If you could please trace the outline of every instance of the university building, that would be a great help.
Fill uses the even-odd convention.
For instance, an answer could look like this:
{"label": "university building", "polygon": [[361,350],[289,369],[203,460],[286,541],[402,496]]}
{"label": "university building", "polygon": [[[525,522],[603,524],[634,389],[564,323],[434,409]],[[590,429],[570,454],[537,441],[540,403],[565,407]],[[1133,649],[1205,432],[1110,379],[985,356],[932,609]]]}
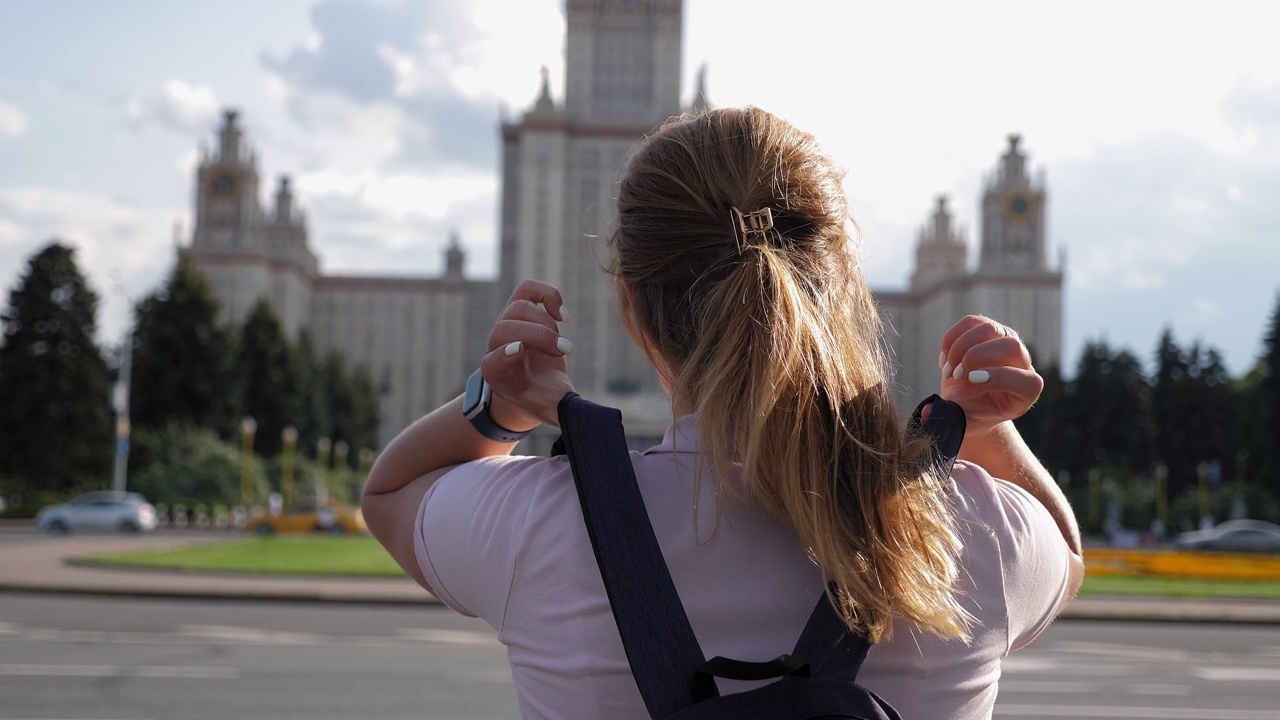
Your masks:
{"label": "university building", "polygon": [[[262,207],[256,161],[234,111],[225,113],[215,151],[202,155],[196,174],[195,222],[190,251],[198,268],[209,278],[229,322],[241,322],[260,298],[268,298],[292,338],[308,327],[321,351],[341,350],[352,364],[367,364],[380,389],[384,443],[409,423],[459,393],[482,353],[492,321],[520,279],[539,278],[561,287],[570,316],[566,332],[577,348],[569,363],[576,389],[599,402],[622,408],[633,443],[641,447],[659,438],[670,420],[670,407],[643,354],[635,348],[617,320],[612,279],[602,270],[618,171],[634,143],[667,117],[708,107],[701,80],[686,104],[680,92],[683,0],[567,0],[565,97],[553,98],[545,69],[537,101],[517,118],[500,123],[502,176],[499,215],[499,276],[495,279],[468,278],[461,240],[452,237],[439,277],[344,276],[323,274],[311,246],[305,212],[296,206],[288,178],[280,178],[271,208]],[[967,241],[957,232],[943,198],[918,239],[916,267],[907,290],[875,293],[893,330],[888,339],[899,367],[896,382],[904,406],[936,389],[938,344],[945,329],[966,312],[988,313],[1017,329],[1034,349],[1041,364],[1058,359],[1061,342],[1061,273],[1047,264],[1044,180],[1027,174],[1026,158],[1015,135],[986,187],[982,203],[980,253],[976,270],[969,268]],[[530,451],[542,451],[550,440],[533,436]]]}

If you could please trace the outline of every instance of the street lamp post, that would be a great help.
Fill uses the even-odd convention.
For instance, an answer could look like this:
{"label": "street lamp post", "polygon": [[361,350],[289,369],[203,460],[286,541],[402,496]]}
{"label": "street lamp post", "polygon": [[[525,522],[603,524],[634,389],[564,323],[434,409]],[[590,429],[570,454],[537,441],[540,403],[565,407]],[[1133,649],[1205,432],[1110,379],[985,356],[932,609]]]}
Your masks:
{"label": "street lamp post", "polygon": [[292,499],[294,475],[294,467],[296,443],[298,438],[298,431],[294,426],[290,425],[285,427],[282,433],[283,444],[281,462],[281,490],[283,507],[287,511],[292,505]]}
{"label": "street lamp post", "polygon": [[126,333],[125,339],[121,349],[121,361],[118,378],[113,390],[113,408],[116,414],[116,442],[112,489],[117,493],[122,493],[126,490],[127,478],[127,463],[130,450],[131,426],[129,408],[133,337],[131,331]]}
{"label": "street lamp post", "polygon": [[241,481],[242,503],[247,511],[252,505],[252,464],[254,435],[258,426],[253,417],[244,417],[241,423],[242,449],[242,472]]}

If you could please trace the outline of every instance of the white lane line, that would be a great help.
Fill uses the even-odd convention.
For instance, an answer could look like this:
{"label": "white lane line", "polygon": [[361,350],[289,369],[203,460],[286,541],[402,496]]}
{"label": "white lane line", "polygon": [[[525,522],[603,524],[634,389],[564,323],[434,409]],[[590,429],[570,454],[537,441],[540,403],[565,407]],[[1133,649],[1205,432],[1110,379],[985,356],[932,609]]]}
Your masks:
{"label": "white lane line", "polygon": [[1054,658],[1030,656],[1024,657],[1016,655],[1003,659],[1001,671],[1005,674],[1038,674],[1051,673],[1055,675],[1105,676],[1109,677],[1133,675],[1137,672],[1134,667],[1126,665],[1068,662]]}
{"label": "white lane line", "polygon": [[0,676],[45,677],[87,677],[154,678],[173,679],[177,678],[200,679],[237,679],[240,674],[238,669],[227,667],[175,666],[74,665],[27,664],[0,664]]}
{"label": "white lane line", "polygon": [[1002,680],[999,684],[999,690],[1001,694],[1008,692],[1019,693],[1062,694],[1097,693],[1104,687],[1098,683],[1062,681],[1038,681]]}
{"label": "white lane line", "polygon": [[1023,718],[1089,718],[1098,720],[1280,720],[1280,712],[1245,710],[1115,706],[1074,706],[1013,704],[997,704],[993,715]]}
{"label": "white lane line", "polygon": [[485,632],[424,628],[399,628],[394,632],[397,638],[422,642],[457,645],[490,646],[499,646],[499,642],[493,633]]}
{"label": "white lane line", "polygon": [[1093,655],[1102,655],[1115,658],[1128,658],[1161,662],[1186,662],[1190,656],[1186,651],[1175,649],[1106,643],[1071,641],[1058,641],[1053,644],[1053,649],[1062,652]]}
{"label": "white lane line", "polygon": [[1214,681],[1280,681],[1280,668],[1240,667],[1209,667],[1197,666],[1192,669],[1192,673],[1202,679]]}
{"label": "white lane line", "polygon": [[1160,696],[1189,696],[1191,693],[1191,688],[1184,685],[1150,684],[1135,684],[1127,686],[1124,689],[1131,694],[1137,695]]}

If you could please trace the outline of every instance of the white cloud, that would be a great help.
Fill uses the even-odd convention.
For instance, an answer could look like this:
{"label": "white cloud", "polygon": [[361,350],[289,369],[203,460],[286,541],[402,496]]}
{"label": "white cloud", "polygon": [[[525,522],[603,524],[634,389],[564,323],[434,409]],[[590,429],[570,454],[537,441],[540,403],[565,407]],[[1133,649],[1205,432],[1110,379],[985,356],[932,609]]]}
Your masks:
{"label": "white cloud", "polygon": [[10,137],[16,137],[24,132],[28,124],[27,116],[18,108],[0,101],[0,135],[6,135]]}
{"label": "white cloud", "polygon": [[220,107],[216,94],[208,86],[192,85],[181,79],[172,78],[167,80],[159,91],[131,99],[126,108],[126,113],[131,120],[141,124],[158,124],[179,133],[187,134],[204,133],[217,118]]}

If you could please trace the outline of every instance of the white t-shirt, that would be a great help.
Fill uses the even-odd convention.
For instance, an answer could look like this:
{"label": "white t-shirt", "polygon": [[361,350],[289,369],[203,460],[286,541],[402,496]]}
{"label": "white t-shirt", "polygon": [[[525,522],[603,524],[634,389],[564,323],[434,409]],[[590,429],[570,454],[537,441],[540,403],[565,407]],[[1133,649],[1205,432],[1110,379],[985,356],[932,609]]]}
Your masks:
{"label": "white t-shirt", "polygon": [[[630,671],[589,541],[567,458],[499,456],[468,463],[446,474],[429,490],[420,509],[414,548],[423,573],[444,603],[461,613],[486,619],[506,646],[523,718],[600,718],[645,720],[648,716]],[[962,537],[962,604],[979,620],[971,643],[944,642],[904,624],[896,627],[892,639],[873,646],[858,678],[907,718],[975,720],[991,718],[1003,656],[1029,643],[1049,624],[1067,582],[1069,553],[1065,542],[1045,508],[1020,488],[992,477],[979,467],[961,462],[953,470],[951,490]],[[822,590],[820,573],[786,523],[763,511],[734,503],[717,517],[713,475],[705,472],[695,503],[696,417],[687,415],[670,426],[662,444],[631,456],[646,508],[682,602],[705,655],[760,662],[791,651]],[[721,693],[747,688],[720,681]]]}

